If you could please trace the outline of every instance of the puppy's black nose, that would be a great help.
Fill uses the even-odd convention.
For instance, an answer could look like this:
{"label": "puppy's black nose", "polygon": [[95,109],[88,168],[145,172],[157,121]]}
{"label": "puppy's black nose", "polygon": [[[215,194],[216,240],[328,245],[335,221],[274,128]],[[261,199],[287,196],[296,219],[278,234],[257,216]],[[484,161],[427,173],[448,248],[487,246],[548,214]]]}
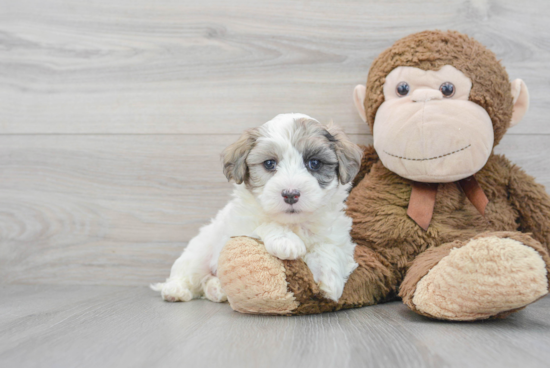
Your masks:
{"label": "puppy's black nose", "polygon": [[287,190],[283,190],[282,193],[283,198],[284,196],[284,201],[289,204],[293,204],[299,201],[300,193],[298,190],[293,190],[291,191]]}

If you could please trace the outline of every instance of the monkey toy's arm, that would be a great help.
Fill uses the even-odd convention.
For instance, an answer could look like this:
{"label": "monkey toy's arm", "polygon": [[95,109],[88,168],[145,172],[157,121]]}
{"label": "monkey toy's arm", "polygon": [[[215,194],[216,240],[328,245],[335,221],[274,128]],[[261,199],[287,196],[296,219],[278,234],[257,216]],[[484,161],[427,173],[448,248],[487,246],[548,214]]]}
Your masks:
{"label": "monkey toy's arm", "polygon": [[358,185],[361,181],[370,171],[372,167],[375,163],[379,161],[379,157],[375,150],[373,145],[365,146],[360,144],[360,148],[363,150],[363,154],[360,169],[358,173],[354,178],[352,188]]}
{"label": "monkey toy's arm", "polygon": [[535,182],[534,178],[527,174],[519,167],[512,165],[510,172],[509,190],[509,194],[511,205],[519,211],[519,219],[520,231],[532,233],[533,237],[546,247],[550,247],[550,197],[546,192],[544,186]]}

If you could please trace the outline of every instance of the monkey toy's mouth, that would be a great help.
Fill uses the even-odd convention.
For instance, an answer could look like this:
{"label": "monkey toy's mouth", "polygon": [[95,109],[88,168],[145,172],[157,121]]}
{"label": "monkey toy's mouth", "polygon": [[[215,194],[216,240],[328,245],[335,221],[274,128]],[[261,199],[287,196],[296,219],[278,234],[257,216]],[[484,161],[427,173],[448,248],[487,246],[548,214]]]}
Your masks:
{"label": "monkey toy's mouth", "polygon": [[471,147],[471,144],[468,144],[468,145],[457,150],[450,152],[437,156],[425,158],[413,158],[401,156],[390,153],[385,150],[384,151],[387,155],[404,160],[415,161],[427,161],[434,160],[442,158],[458,153],[467,149]]}

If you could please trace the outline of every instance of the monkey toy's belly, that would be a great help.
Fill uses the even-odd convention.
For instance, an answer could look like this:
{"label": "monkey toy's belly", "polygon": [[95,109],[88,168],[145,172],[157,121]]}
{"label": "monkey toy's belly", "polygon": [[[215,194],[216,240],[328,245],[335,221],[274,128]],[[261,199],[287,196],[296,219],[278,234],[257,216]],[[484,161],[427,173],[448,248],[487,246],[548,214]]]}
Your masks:
{"label": "monkey toy's belly", "polygon": [[490,158],[486,166],[476,174],[476,178],[489,200],[484,216],[479,213],[456,182],[438,184],[436,199],[432,220],[427,231],[423,229],[407,215],[407,211],[412,190],[411,181],[403,178],[386,169],[380,162],[374,164],[371,170],[351,192],[348,201],[348,215],[353,218],[352,236],[357,245],[371,247],[389,260],[394,259],[398,262],[408,261],[427,248],[458,240],[467,240],[485,231],[513,231],[518,230],[517,220],[518,214],[508,201],[506,183],[490,173],[499,168],[498,160]]}

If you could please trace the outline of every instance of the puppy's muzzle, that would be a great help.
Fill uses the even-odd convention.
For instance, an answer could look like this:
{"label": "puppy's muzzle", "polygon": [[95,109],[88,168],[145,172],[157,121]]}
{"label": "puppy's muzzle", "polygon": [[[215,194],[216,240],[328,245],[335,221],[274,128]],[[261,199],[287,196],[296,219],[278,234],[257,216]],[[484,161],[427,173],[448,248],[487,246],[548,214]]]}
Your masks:
{"label": "puppy's muzzle", "polygon": [[300,193],[298,190],[293,190],[289,191],[287,190],[283,190],[281,194],[284,199],[285,203],[289,204],[293,204],[299,201]]}

